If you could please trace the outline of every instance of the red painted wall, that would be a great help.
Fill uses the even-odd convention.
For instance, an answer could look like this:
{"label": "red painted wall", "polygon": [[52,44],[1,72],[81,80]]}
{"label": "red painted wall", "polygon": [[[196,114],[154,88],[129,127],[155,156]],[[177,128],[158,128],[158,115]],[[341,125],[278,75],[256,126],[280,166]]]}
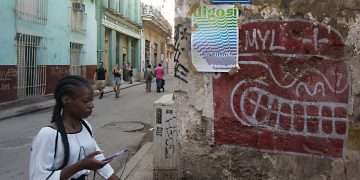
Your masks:
{"label": "red painted wall", "polygon": [[0,67],[0,102],[3,102],[13,100],[17,98],[17,90],[16,92],[17,86],[17,71],[16,66],[12,66],[8,65],[8,66],[3,65],[1,66]]}
{"label": "red painted wall", "polygon": [[239,59],[240,71],[234,75],[223,74],[220,78],[214,79],[215,123],[215,144],[233,144],[265,151],[294,153],[334,157],[341,157],[346,136],[348,120],[346,111],[348,106],[350,86],[348,71],[343,60],[344,52],[344,43],[339,33],[327,26],[301,20],[277,21],[263,21],[246,22],[239,27]]}

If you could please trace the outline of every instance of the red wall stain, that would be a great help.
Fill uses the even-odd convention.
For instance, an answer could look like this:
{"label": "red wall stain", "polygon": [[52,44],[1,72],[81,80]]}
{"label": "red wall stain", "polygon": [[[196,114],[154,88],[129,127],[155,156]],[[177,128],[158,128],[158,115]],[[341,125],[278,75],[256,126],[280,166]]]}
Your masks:
{"label": "red wall stain", "polygon": [[1,66],[0,67],[0,102],[3,102],[13,100],[17,98],[17,90],[16,92],[17,86],[17,69],[15,65],[11,66],[12,65],[3,65]]}
{"label": "red wall stain", "polygon": [[241,24],[239,31],[239,59],[240,71],[234,75],[223,74],[220,78],[214,80],[215,122],[215,138],[216,144],[235,144],[260,150],[275,152],[283,152],[335,157],[341,157],[348,125],[347,110],[350,85],[346,66],[342,58],[344,54],[344,45],[343,40],[337,32],[329,27],[311,22],[299,20],[290,20],[288,21],[257,21]]}
{"label": "red wall stain", "polygon": [[71,74],[70,73],[69,68],[71,67],[68,65],[48,65],[46,71],[46,94],[54,93],[56,86],[57,82],[61,79],[67,75]]}

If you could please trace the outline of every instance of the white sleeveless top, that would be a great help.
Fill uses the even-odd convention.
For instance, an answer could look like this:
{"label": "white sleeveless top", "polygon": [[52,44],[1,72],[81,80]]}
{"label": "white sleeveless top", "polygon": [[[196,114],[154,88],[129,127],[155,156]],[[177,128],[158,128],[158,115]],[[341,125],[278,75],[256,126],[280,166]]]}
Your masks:
{"label": "white sleeveless top", "polygon": [[[56,138],[57,130],[50,127],[43,127],[35,137],[33,140],[31,148],[30,166],[29,173],[30,180],[44,180],[52,173],[53,173],[49,179],[50,180],[59,180],[60,176],[61,170],[57,170],[53,172],[53,170],[59,168],[62,164],[64,157],[64,149],[60,133],[58,134],[57,147],[57,151],[55,160],[54,161],[55,146],[55,142]],[[86,156],[95,151],[100,150],[94,138],[90,134],[83,124],[81,131],[77,133],[71,133],[67,134],[70,149],[69,156],[69,160],[67,166],[71,165],[85,158]],[[110,165],[108,164],[96,172],[105,179],[108,179],[114,172]],[[81,170],[68,179],[77,178],[84,174],[90,174],[90,170]],[[104,156],[102,154],[95,157],[100,159],[104,159]],[[85,121],[89,127],[92,133],[93,132],[89,123]]]}

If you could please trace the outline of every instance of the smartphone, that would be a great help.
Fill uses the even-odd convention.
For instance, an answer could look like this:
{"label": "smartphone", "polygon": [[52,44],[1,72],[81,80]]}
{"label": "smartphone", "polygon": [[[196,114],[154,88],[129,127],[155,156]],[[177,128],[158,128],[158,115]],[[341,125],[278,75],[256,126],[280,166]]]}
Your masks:
{"label": "smartphone", "polygon": [[124,153],[128,152],[128,149],[124,149],[111,155],[102,160],[103,161],[113,160],[114,159],[120,156]]}

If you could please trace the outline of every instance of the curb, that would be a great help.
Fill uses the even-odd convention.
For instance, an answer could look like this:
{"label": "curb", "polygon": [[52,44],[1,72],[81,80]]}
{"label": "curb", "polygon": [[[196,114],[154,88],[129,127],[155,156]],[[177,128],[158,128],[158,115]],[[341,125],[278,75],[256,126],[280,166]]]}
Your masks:
{"label": "curb", "polygon": [[126,180],[129,176],[134,170],[146,154],[151,150],[153,143],[151,142],[146,142],[135,155],[131,157],[131,158],[128,162],[125,167],[124,173],[122,175],[119,171],[116,175],[122,180]]}
{"label": "curb", "polygon": [[[15,108],[3,111],[0,111],[0,121],[24,115],[31,113],[37,112],[39,111],[48,109],[54,106],[55,104],[55,100],[52,99],[44,102],[31,104],[20,107]],[[121,88],[120,87],[121,90],[136,86],[144,84],[144,82],[143,81],[139,81],[141,82],[131,84],[131,85]],[[113,92],[113,90],[111,87],[110,90],[104,90],[104,94],[107,94]],[[94,96],[96,96],[100,93],[96,90],[94,93]]]}
{"label": "curb", "polygon": [[5,120],[11,118],[20,116],[31,113],[39,111],[48,109],[54,106],[55,104],[55,100],[50,100],[48,101],[32,105],[28,105],[26,106],[13,109],[3,111],[0,116],[0,120]]}

